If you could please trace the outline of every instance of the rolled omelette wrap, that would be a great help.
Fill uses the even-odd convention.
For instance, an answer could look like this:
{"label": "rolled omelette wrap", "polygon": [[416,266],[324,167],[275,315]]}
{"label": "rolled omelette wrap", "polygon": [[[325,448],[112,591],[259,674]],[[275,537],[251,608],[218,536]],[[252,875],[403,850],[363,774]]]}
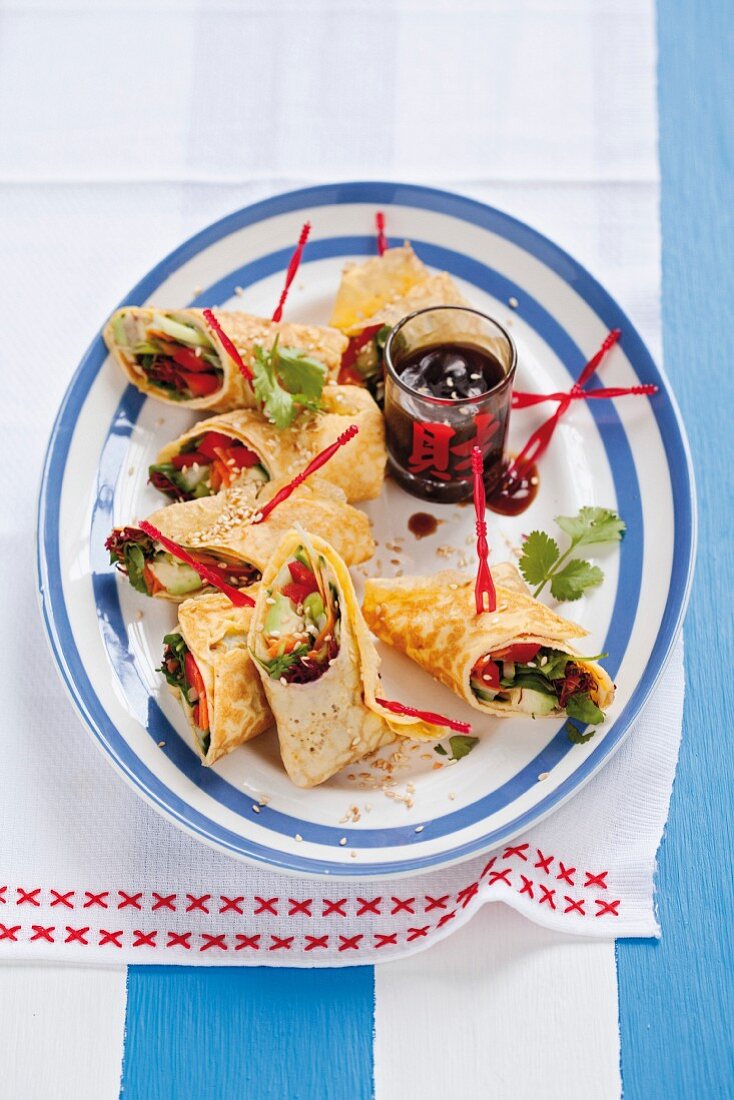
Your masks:
{"label": "rolled omelette wrap", "polygon": [[[194,747],[203,764],[209,766],[236,747],[247,742],[271,726],[273,721],[260,679],[247,648],[247,639],[253,608],[234,606],[225,595],[213,594],[184,601],[178,609],[178,620],[175,630],[164,638],[165,647],[161,669],[173,694],[179,699],[191,729]],[[249,594],[255,596],[255,589],[250,589]]]}
{"label": "rolled omelette wrap", "polygon": [[[216,569],[222,580],[231,586],[241,588],[258,581],[271,555],[284,535],[298,521],[316,533],[329,536],[347,561],[354,564],[367,560],[375,550],[367,516],[347,503],[344,493],[335,486],[312,476],[259,523],[254,522],[261,507],[277,493],[284,483],[279,481],[269,482],[258,496],[252,485],[236,486],[215,496],[170,505],[149,516],[149,522],[163,535],[180,545],[202,564]],[[171,554],[137,527],[114,529],[107,543],[111,561],[126,575],[134,588],[142,593],[175,602],[211,589],[193,568]]]}
{"label": "rolled omelette wrap", "polygon": [[[257,404],[253,390],[214,329],[207,325],[201,309],[166,310],[133,306],[120,309],[110,319],[102,334],[108,349],[131,383],[143,392],[168,403],[215,412],[225,412],[240,408],[254,408]],[[327,378],[336,377],[347,341],[335,328],[275,322],[244,313],[216,310],[216,318],[246,364],[252,367],[257,347],[270,352],[277,338],[279,347],[295,349],[322,364]]]}
{"label": "rolled omelette wrap", "polygon": [[530,596],[516,568],[509,563],[492,568],[498,602],[495,612],[476,615],[473,577],[450,569],[431,576],[367,580],[363,609],[368,626],[379,639],[401,650],[477,710],[498,717],[529,715],[537,717],[566,715],[586,723],[600,723],[614,696],[614,686],[605,670],[594,659],[580,656],[571,642],[587,633],[582,627],[560,616]]}
{"label": "rolled omelette wrap", "polygon": [[438,738],[446,732],[413,717],[395,715],[380,705],[379,658],[361,613],[347,567],[335,548],[322,538],[299,528],[286,532],[264,571],[248,639],[277,725],[283,763],[291,780],[299,787],[312,787],[325,781],[342,768],[395,739],[396,735]]}
{"label": "rolled omelette wrap", "polygon": [[189,500],[212,495],[236,483],[269,481],[292,476],[314,456],[334,441],[353,423],[359,427],[359,435],[338,451],[322,469],[321,478],[342,488],[350,501],[376,498],[381,491],[386,463],[383,416],[368,391],[352,386],[328,385],[322,395],[323,412],[302,414],[291,427],[278,429],[256,410],[237,410],[201,421],[163,448],[149,471],[151,483],[173,500]]}

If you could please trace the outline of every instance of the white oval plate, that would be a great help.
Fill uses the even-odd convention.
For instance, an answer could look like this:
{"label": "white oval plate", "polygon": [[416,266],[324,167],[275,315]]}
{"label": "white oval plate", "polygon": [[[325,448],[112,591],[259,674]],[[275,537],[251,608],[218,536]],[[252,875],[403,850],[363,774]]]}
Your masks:
{"label": "white oval plate", "polygon": [[[542,463],[540,495],[526,513],[513,519],[488,515],[493,563],[510,558],[523,533],[539,527],[553,532],[553,516],[575,514],[584,504],[617,508],[629,528],[621,545],[596,555],[607,576],[602,587],[564,610],[589,630],[586,653],[608,652],[607,667],[619,687],[607,720],[588,744],[572,745],[558,720],[491,720],[476,713],[400,654],[381,646],[385,695],[471,721],[481,740],[469,757],[451,765],[426,745],[406,748],[386,790],[382,770],[356,765],[311,792],[292,787],[279,763],[275,732],[262,736],[207,770],[198,763],[182,713],[157,672],[164,636],[176,619],[172,607],[136,594],[109,566],[103,542],[112,526],[143,517],[161,504],[161,497],[146,484],[147,468],[162,444],[193,422],[192,414],[144,398],[124,381],[97,335],[69,387],[50,439],[39,503],[38,569],[43,616],[58,668],[77,708],[104,753],[139,793],[170,819],[201,839],[231,854],[302,874],[363,877],[394,875],[445,865],[502,843],[557,807],[594,774],[626,736],[659,677],[681,624],[691,580],[695,542],[694,488],[687,442],[669,386],[624,313],[586,271],[546,238],[496,210],[450,193],[405,184],[355,183],[304,189],[245,208],[204,230],[167,257],[131,291],[122,304],[221,306],[270,315],[301,223],[310,219],[313,232],[286,310],[290,320],[326,322],[344,260],[375,254],[374,213],[385,208],[391,241],[409,239],[428,266],[449,271],[472,303],[509,325],[519,348],[518,389],[545,391],[567,388],[610,328],[620,327],[624,336],[601,370],[605,386],[657,381],[661,392],[652,398],[576,403],[564,418]],[[352,572],[360,589],[363,576],[434,572],[449,565],[473,567],[472,509],[424,505],[389,482],[382,497],[368,506],[379,544],[375,559]],[[543,406],[513,414],[509,447],[516,449],[549,411]],[[441,521],[436,534],[418,542],[406,528],[411,513],[430,509]]]}

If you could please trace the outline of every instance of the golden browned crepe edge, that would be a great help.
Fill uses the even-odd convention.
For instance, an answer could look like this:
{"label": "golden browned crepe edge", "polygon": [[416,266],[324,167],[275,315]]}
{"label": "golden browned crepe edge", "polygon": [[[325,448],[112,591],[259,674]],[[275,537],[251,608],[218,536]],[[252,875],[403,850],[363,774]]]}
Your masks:
{"label": "golden browned crepe edge", "polygon": [[368,323],[366,319],[372,316],[394,299],[402,297],[429,277],[429,272],[407,241],[403,246],[387,249],[384,253],[359,262],[350,262],[344,267],[332,310],[330,324],[349,335],[359,332]]}

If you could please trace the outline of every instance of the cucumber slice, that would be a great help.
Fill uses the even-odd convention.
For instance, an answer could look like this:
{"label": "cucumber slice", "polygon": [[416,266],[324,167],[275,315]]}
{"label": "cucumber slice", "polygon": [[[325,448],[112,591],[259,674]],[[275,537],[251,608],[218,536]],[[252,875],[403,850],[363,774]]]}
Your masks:
{"label": "cucumber slice", "polygon": [[265,620],[264,629],[266,634],[275,634],[284,637],[292,633],[301,631],[303,627],[303,622],[300,616],[294,611],[290,600],[281,593],[274,592],[272,596],[276,603],[270,605]]}
{"label": "cucumber slice", "polygon": [[516,704],[516,710],[531,715],[546,716],[555,712],[558,708],[557,699],[542,692],[535,691],[528,688],[523,688],[520,692],[518,700]]}
{"label": "cucumber slice", "polygon": [[113,319],[113,332],[116,343],[120,346],[124,347],[128,346],[128,342],[124,324],[125,316],[124,312],[118,312]]}
{"label": "cucumber slice", "polygon": [[160,313],[155,313],[150,327],[162,332],[174,339],[185,344],[207,348],[211,347],[211,342],[201,331],[188,324],[176,321],[172,318]]}
{"label": "cucumber slice", "polygon": [[197,572],[183,562],[176,561],[167,554],[150,563],[150,568],[160,582],[171,595],[185,595],[200,589],[203,583]]}

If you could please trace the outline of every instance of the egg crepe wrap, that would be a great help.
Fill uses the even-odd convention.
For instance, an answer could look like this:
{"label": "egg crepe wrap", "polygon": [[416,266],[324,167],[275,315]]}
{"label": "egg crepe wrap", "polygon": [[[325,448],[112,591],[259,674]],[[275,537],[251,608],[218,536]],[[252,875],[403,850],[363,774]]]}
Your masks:
{"label": "egg crepe wrap", "polygon": [[343,489],[349,501],[376,498],[381,491],[387,458],[382,414],[369,393],[356,387],[332,384],[325,387],[321,400],[322,412],[302,412],[290,427],[279,429],[255,410],[237,410],[200,421],[163,448],[150,468],[150,477],[153,484],[174,499],[189,499],[211,494],[236,482],[274,480],[293,476],[313,457],[332,443],[353,423],[359,427],[358,436],[347,443],[322,467],[319,477]]}
{"label": "egg crepe wrap", "polygon": [[277,725],[282,759],[289,777],[298,787],[311,787],[321,784],[345,766],[401,736],[438,737],[446,733],[414,717],[397,715],[380,705],[379,657],[363,619],[347,566],[332,544],[301,528],[287,531],[264,570],[248,639]]}
{"label": "egg crepe wrap", "polygon": [[[313,475],[283,501],[261,522],[254,522],[264,504],[275,496],[291,480],[268,482],[258,495],[252,485],[236,486],[214,496],[169,505],[148,517],[148,522],[162,534],[196,557],[201,563],[218,571],[220,579],[235,587],[243,587],[257,581],[285,532],[298,522],[317,534],[328,535],[349,564],[364,562],[375,552],[368,516],[347,503],[343,491]],[[112,559],[127,576],[136,589],[149,595],[175,602],[211,589],[195,570],[172,555],[136,527],[115,529],[107,543]]]}
{"label": "egg crepe wrap", "polygon": [[[162,671],[166,674],[171,692],[178,697],[191,729],[194,746],[204,765],[209,766],[238,746],[254,738],[272,725],[273,720],[260,680],[247,647],[247,637],[253,612],[252,606],[234,606],[225,595],[211,594],[184,601],[178,608],[178,621],[174,632],[166,637],[167,647]],[[194,718],[200,715],[192,702],[201,704],[199,696],[186,677],[186,652],[190,655],[201,678],[206,702],[206,729],[202,730]],[[255,597],[257,588],[251,587],[247,593]],[[184,650],[176,639],[182,639]],[[172,667],[165,668],[167,660]]]}
{"label": "egg crepe wrap", "polygon": [[531,713],[535,717],[565,714],[590,722],[603,721],[603,709],[612,703],[615,688],[605,670],[593,659],[580,657],[572,643],[587,633],[583,628],[557,614],[530,595],[514,565],[507,563],[492,568],[497,604],[495,612],[476,614],[473,577],[450,569],[431,576],[366,580],[363,610],[367,624],[379,639],[399,649],[477,710],[500,718]]}
{"label": "egg crepe wrap", "polygon": [[430,278],[430,271],[416,255],[410,244],[406,242],[403,246],[387,249],[382,255],[374,256],[364,261],[347,263],[343,270],[329,323],[350,336],[360,331],[365,325],[366,319],[373,316],[390,302],[403,297],[414,287]]}
{"label": "egg crepe wrap", "polygon": [[[103,330],[103,337],[111,354],[131,383],[143,392],[171,404],[216,412],[225,412],[239,408],[255,408],[257,403],[251,386],[215,330],[207,324],[201,309],[161,310],[151,307],[127,306],[115,312]],[[332,328],[272,321],[242,312],[216,310],[215,317],[247,366],[252,366],[257,346],[269,351],[277,339],[280,348],[294,348],[322,363],[329,377],[336,377],[347,342],[343,334]]]}

